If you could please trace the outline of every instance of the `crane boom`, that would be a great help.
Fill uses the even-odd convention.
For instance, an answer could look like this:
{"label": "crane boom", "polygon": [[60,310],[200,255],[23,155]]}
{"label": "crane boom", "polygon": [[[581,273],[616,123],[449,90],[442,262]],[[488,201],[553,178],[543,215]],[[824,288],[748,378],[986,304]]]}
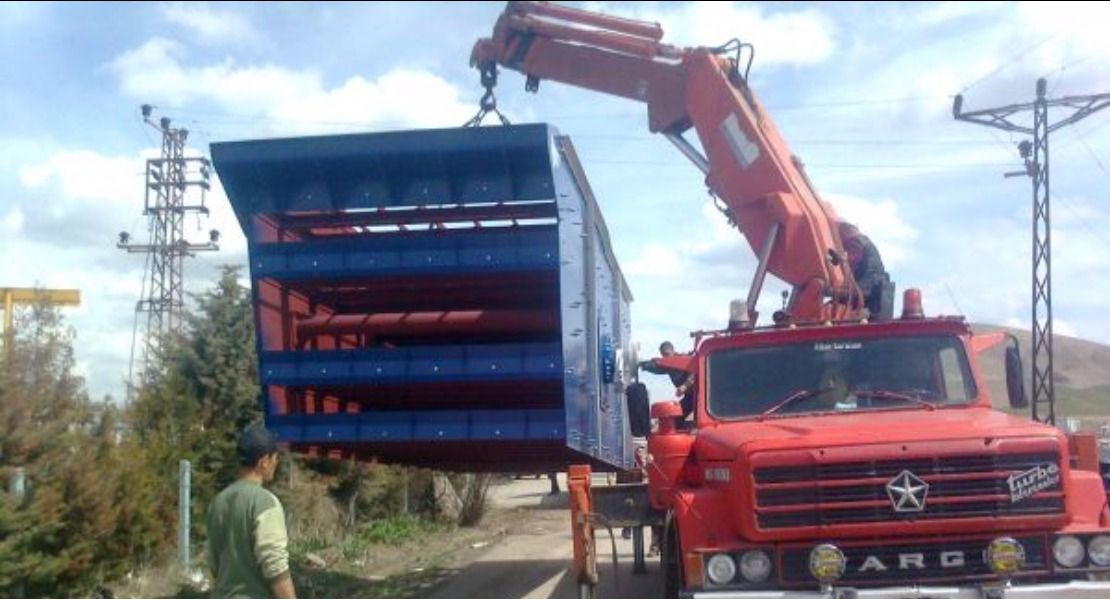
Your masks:
{"label": "crane boom", "polygon": [[[788,310],[796,321],[856,318],[862,314],[862,297],[842,248],[835,211],[818,196],[797,159],[750,88],[739,64],[741,45],[737,40],[717,48],[682,48],[662,43],[663,31],[659,25],[539,2],[509,2],[495,26],[491,37],[477,41],[470,62],[485,72],[499,65],[527,76],[526,90],[535,91],[541,79],[549,79],[646,103],[651,131],[664,134],[704,171],[710,192],[722,201],[727,215],[761,257],[747,308],[752,311],[766,271],[795,286]],[[681,135],[692,127],[698,136],[704,156]]]}

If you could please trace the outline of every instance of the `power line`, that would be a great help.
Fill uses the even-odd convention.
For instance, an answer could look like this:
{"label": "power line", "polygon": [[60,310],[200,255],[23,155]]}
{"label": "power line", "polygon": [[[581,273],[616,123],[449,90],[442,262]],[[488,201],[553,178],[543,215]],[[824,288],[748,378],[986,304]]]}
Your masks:
{"label": "power line", "polygon": [[[909,169],[913,170],[928,169],[968,169],[968,167],[979,167],[983,166],[1002,167],[1010,166],[1010,163],[919,163],[897,164],[812,164],[806,163],[806,170],[863,169]],[[595,164],[626,164],[650,166],[668,166],[673,165],[686,166],[686,163],[670,161],[648,161],[609,159],[593,159],[588,163]]]}
{"label": "power line", "polygon": [[965,93],[973,87],[992,77],[1017,62],[1030,52],[1038,48],[1059,35],[1059,32],[1046,36],[1046,37],[1017,53],[1010,59],[984,75],[974,80],[965,86],[960,90],[960,94]]}
{"label": "power line", "polygon": [[[791,144],[796,146],[815,145],[840,146],[904,146],[908,147],[923,146],[974,146],[991,145],[989,141],[973,139],[947,139],[925,138],[883,139],[868,138],[848,139],[825,138],[819,139],[791,138]],[[651,139],[652,134],[648,133],[641,135],[601,134],[586,134],[574,134],[575,140],[618,141],[640,142]]]}
{"label": "power line", "polygon": [[[184,258],[193,256],[196,252],[217,250],[218,232],[212,231],[208,243],[192,244],[184,236],[185,215],[208,213],[203,194],[209,189],[210,164],[206,158],[187,158],[184,153],[188,130],[171,126],[170,119],[163,117],[156,123],[151,119],[152,107],[144,104],[142,111],[143,122],[159,131],[162,138],[160,158],[146,160],[144,214],[148,219],[149,240],[144,244],[133,244],[127,231],[120,232],[117,247],[129,253],[146,254],[142,296],[136,306],[136,313],[145,312],[147,316],[144,335],[143,368],[140,375],[145,382],[154,372],[156,361],[171,339],[180,333],[184,315]],[[199,204],[187,203],[187,190],[197,189],[201,190]],[[129,400],[135,387],[133,363],[129,368]],[[132,346],[131,361],[136,357]]]}
{"label": "power line", "polygon": [[[964,112],[962,94],[955,96],[952,115],[958,120],[970,122],[1013,133],[1020,133],[1034,137],[1032,143],[1024,141],[1018,146],[1025,163],[1025,170],[1006,175],[1027,175],[1031,178],[1033,195],[1032,259],[1032,357],[1033,419],[1055,424],[1055,403],[1053,365],[1053,315],[1051,299],[1051,246],[1049,168],[1049,137],[1051,132],[1076,122],[1110,106],[1110,93],[1063,97],[1051,100],[1046,97],[1047,79],[1041,78],[1036,81],[1036,99],[1032,102]],[[1049,107],[1071,109],[1071,113],[1053,123],[1049,122]],[[1032,128],[1013,122],[1013,117],[1031,111],[1033,119]],[[1038,408],[1046,404],[1047,413],[1041,418]]]}
{"label": "power line", "polygon": [[1102,233],[1091,226],[1088,219],[1083,217],[1066,199],[1056,196],[1052,196],[1052,199],[1061,203],[1073,216],[1082,228],[1105,244],[1110,248],[1110,238],[1105,237]]}

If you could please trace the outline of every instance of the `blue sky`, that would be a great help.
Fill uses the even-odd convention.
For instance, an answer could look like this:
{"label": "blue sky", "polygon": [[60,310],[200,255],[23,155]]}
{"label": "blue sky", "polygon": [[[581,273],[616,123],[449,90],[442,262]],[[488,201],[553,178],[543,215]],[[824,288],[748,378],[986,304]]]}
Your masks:
{"label": "blue sky", "polygon": [[[264,4],[136,3],[0,4],[0,249],[0,283],[11,286],[80,287],[85,303],[67,313],[78,334],[77,361],[93,395],[122,395],[134,310],[142,276],[142,259],[113,248],[117,231],[143,232],[141,171],[157,140],[139,120],[138,105],[149,102],[190,132],[190,152],[205,153],[213,140],[457,125],[473,114],[481,90],[467,62],[474,39],[488,34],[504,3],[454,3]],[[1045,76],[1052,96],[1110,91],[1110,40],[1103,28],[1110,14],[1106,3],[765,4],[718,3],[588,3],[588,8],[660,22],[675,45],[716,45],[734,36],[757,45],[752,84],[827,201],[876,240],[899,287],[922,287],[929,313],[963,313],[976,321],[1028,326],[1030,309],[1030,192],[1027,178],[1003,179],[1000,173],[1019,168],[1014,137],[951,120],[951,96],[963,91],[968,109],[1032,100],[1035,78]],[[548,82],[534,95],[524,93],[521,76],[505,72],[498,91],[501,107],[514,122],[547,121],[575,139],[635,296],[632,327],[646,354],[667,337],[683,350],[690,330],[724,325],[729,299],[745,295],[754,260],[747,244],[710,206],[701,177],[663,138],[649,134],[642,105]],[[1110,343],[1110,196],[1110,109],[1052,137],[1054,307],[1058,332]],[[245,262],[245,244],[218,185],[207,199],[213,211],[209,223],[188,223],[189,234],[199,241],[213,225],[224,233],[223,250],[186,264],[191,289],[207,287],[218,264]],[[782,284],[771,280],[765,289],[764,315],[777,303]]]}

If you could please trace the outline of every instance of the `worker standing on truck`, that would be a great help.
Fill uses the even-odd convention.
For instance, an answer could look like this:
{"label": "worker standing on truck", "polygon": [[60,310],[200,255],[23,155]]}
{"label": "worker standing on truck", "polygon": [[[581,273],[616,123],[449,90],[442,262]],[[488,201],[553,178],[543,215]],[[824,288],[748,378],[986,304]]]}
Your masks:
{"label": "worker standing on truck", "polygon": [[838,226],[839,233],[857,284],[864,295],[864,303],[872,315],[879,315],[881,310],[883,287],[888,283],[890,279],[877,248],[867,236],[863,235],[855,225],[841,221]]}
{"label": "worker standing on truck", "polygon": [[262,486],[272,480],[279,461],[279,451],[274,437],[262,425],[250,425],[242,432],[237,443],[237,452],[241,467],[239,478],[215,497],[207,510],[208,562],[214,574],[213,598],[295,598],[296,594],[289,567],[288,541],[283,507],[277,497]]}
{"label": "worker standing on truck", "polygon": [[[659,365],[652,359],[639,363],[639,368],[650,373],[669,376],[676,389],[675,395],[682,398],[680,402],[685,420],[693,412],[694,396],[694,374],[681,370]],[[665,341],[659,346],[660,357],[668,357],[676,354],[673,345],[670,341]]]}
{"label": "worker standing on truck", "polygon": [[[653,359],[639,363],[639,368],[650,373],[668,376],[675,387],[675,395],[681,398],[682,417],[684,421],[694,412],[694,374],[686,371],[660,365]],[[659,554],[662,537],[662,531],[660,527],[653,526],[650,547],[647,554],[653,556]],[[676,354],[673,344],[669,341],[665,341],[659,346],[660,357],[669,357]],[[625,537],[630,537],[631,530],[628,530],[629,535]]]}

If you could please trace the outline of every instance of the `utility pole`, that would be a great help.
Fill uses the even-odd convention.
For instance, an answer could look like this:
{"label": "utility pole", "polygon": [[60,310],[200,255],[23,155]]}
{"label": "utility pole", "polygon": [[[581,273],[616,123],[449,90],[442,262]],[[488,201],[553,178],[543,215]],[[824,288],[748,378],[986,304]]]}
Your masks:
{"label": "utility pole", "polygon": [[[1036,99],[1032,102],[966,112],[962,111],[963,96],[955,96],[953,111],[955,119],[1033,136],[1032,144],[1026,140],[1017,145],[1025,164],[1025,171],[1004,174],[1007,177],[1025,175],[1032,179],[1033,218],[1032,239],[1032,413],[1035,420],[1055,425],[1055,402],[1053,368],[1053,326],[1051,296],[1051,252],[1049,162],[1049,136],[1053,131],[1074,123],[1110,105],[1110,93],[1066,97],[1055,99],[1046,99],[1046,80],[1042,77],[1036,81]],[[1010,119],[1026,112],[1033,112],[1033,123],[1031,127],[1016,124]],[[1069,113],[1054,123],[1049,123],[1049,108],[1066,109]]]}
{"label": "utility pole", "polygon": [[[172,127],[170,118],[162,117],[156,123],[152,118],[152,105],[142,105],[143,122],[162,133],[161,157],[147,160],[143,215],[148,218],[149,240],[147,244],[132,244],[130,233],[120,232],[117,247],[131,253],[143,253],[149,256],[143,284],[143,296],[136,305],[135,327],[139,328],[140,314],[147,314],[143,342],[141,378],[151,375],[152,362],[169,339],[180,333],[184,304],[183,266],[185,257],[194,257],[196,252],[218,250],[219,231],[212,229],[206,243],[192,243],[185,239],[184,227],[186,216],[192,214],[207,216],[209,211],[205,204],[205,194],[210,188],[211,164],[205,157],[185,157],[184,150],[188,134],[187,129]],[[130,400],[135,384],[133,377],[135,357],[133,341],[127,396]],[[187,204],[187,191],[199,187],[199,203]]]}

